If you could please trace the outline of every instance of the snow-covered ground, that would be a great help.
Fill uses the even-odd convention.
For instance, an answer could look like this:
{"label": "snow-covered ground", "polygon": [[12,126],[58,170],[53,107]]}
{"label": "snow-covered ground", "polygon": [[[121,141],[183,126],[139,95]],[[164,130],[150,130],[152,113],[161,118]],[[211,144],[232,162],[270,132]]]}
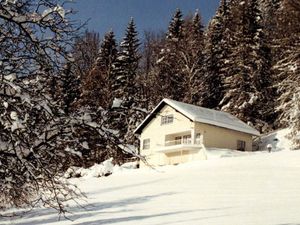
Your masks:
{"label": "snow-covered ground", "polygon": [[[81,201],[82,207],[70,205],[73,214],[68,215],[73,221],[62,218],[59,222],[56,212],[49,209],[37,209],[21,218],[0,218],[0,224],[20,224],[25,225],[48,224],[100,225],[104,224],[125,225],[166,225],[170,224],[195,225],[199,224],[218,225],[300,225],[300,151],[292,151],[258,152],[241,154],[234,151],[209,149],[207,161],[199,161],[173,166],[160,167],[156,170],[150,169],[120,169],[110,176],[98,178],[87,176],[82,178],[72,179],[87,195],[86,201]],[[277,134],[278,142],[285,141],[283,137]],[[268,140],[274,140],[273,135]],[[227,157],[229,156],[243,156],[241,157]]]}

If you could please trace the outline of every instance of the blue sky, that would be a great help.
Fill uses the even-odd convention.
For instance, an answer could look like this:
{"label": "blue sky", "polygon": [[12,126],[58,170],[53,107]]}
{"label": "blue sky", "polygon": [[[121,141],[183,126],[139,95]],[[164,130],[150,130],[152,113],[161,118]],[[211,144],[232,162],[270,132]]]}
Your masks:
{"label": "blue sky", "polygon": [[219,4],[219,0],[76,0],[76,3],[68,6],[77,11],[77,15],[75,15],[75,19],[82,21],[90,20],[87,27],[89,30],[93,30],[99,32],[101,36],[111,29],[115,32],[117,38],[119,39],[124,36],[124,31],[130,18],[133,17],[137,26],[141,39],[143,34],[144,30],[166,30],[169,22],[176,8],[180,8],[186,16],[189,12],[193,13],[198,8],[206,24],[214,14]]}

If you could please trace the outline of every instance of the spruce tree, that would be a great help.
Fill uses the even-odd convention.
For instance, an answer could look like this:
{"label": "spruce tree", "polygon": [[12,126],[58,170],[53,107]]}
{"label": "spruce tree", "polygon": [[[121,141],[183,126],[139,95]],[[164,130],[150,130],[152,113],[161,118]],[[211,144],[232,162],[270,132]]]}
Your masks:
{"label": "spruce tree", "polygon": [[116,61],[114,64],[114,69],[113,73],[111,77],[112,87],[114,97],[123,99],[123,106],[130,108],[134,101],[134,97],[137,93],[137,89],[135,84],[137,79],[138,73],[138,68],[140,56],[138,50],[140,44],[137,36],[138,36],[133,18],[132,18],[129,23],[126,30],[125,36],[123,40],[120,45],[120,50],[117,56]]}
{"label": "spruce tree", "polygon": [[159,58],[156,63],[155,70],[157,83],[155,88],[157,91],[158,101],[165,97],[170,98],[176,100],[183,100],[186,90],[184,83],[184,76],[182,72],[182,67],[180,66],[182,63],[182,57],[179,55],[183,47],[183,26],[184,22],[181,11],[178,8],[171,20],[167,33],[165,44],[160,53]]}
{"label": "spruce tree", "polygon": [[69,61],[65,66],[61,76],[61,87],[59,91],[61,96],[61,101],[62,107],[67,115],[68,114],[72,111],[73,107],[73,103],[74,103],[79,99],[80,95],[80,82],[78,76],[77,78],[74,72],[74,68],[72,68],[72,65]]}
{"label": "spruce tree", "polygon": [[259,9],[257,0],[251,0],[240,3],[239,1],[232,1],[232,10],[235,20],[233,20],[234,24],[234,33],[231,37],[234,41],[233,45],[231,45],[230,54],[231,61],[226,68],[228,74],[225,80],[227,86],[224,98],[221,103],[222,109],[230,112],[237,116],[244,121],[249,122],[253,124],[262,131],[268,129],[267,120],[267,112],[271,112],[274,111],[274,106],[268,95],[270,92],[270,87],[272,83],[270,72],[270,51],[268,47],[264,33],[264,28],[262,25],[262,15]]}
{"label": "spruce tree", "polygon": [[173,17],[170,22],[167,34],[167,39],[175,42],[179,41],[182,37],[182,30],[183,24],[184,22],[182,17],[183,17],[182,13],[180,9],[177,9]]}
{"label": "spruce tree", "polygon": [[180,67],[182,68],[184,79],[183,85],[186,86],[184,99],[183,101],[188,103],[195,104],[199,102],[199,99],[203,77],[203,72],[202,70],[204,58],[204,35],[203,26],[200,14],[199,15],[198,9],[191,18],[186,17],[183,29],[184,38],[183,43],[186,46],[180,49],[181,63]]}
{"label": "spruce tree", "polygon": [[210,23],[205,35],[206,35],[204,57],[204,61],[203,70],[204,76],[200,85],[201,87],[199,103],[197,103],[204,107],[213,108],[218,108],[219,104],[223,98],[224,92],[224,80],[227,74],[226,68],[226,64],[228,63],[230,44],[230,37],[229,39],[230,32],[229,13],[229,9],[228,4],[226,0],[222,0],[216,15]]}
{"label": "spruce tree", "polygon": [[113,101],[108,115],[109,119],[108,123],[111,128],[117,130],[121,141],[125,143],[136,144],[137,142],[133,135],[133,131],[138,124],[142,120],[144,113],[139,111],[140,105],[140,87],[138,86],[139,72],[138,70],[140,57],[139,52],[139,48],[140,44],[138,39],[138,35],[135,24],[133,19],[131,19],[127,27],[124,38],[120,45],[120,50],[115,61],[110,79],[112,90]]}
{"label": "spruce tree", "polygon": [[291,137],[294,143],[294,148],[300,148],[300,140],[299,136],[300,132],[300,108],[299,104],[300,98],[300,75],[300,62],[299,58],[300,46],[300,29],[299,25],[300,21],[300,7],[298,8],[296,2],[288,0],[283,0],[280,9],[277,13],[277,34],[274,41],[277,54],[276,53],[275,63],[273,67],[274,73],[276,79],[279,96],[277,100],[278,105],[277,110],[279,114],[278,123],[283,127],[290,127],[291,131],[289,137]]}
{"label": "spruce tree", "polygon": [[111,92],[112,86],[110,77],[113,76],[113,66],[116,61],[117,56],[118,52],[114,33],[115,32],[111,31],[105,35],[100,47],[99,54],[96,64],[96,69],[103,74],[104,84],[102,94],[102,106],[106,109],[108,108],[112,101],[112,94]]}

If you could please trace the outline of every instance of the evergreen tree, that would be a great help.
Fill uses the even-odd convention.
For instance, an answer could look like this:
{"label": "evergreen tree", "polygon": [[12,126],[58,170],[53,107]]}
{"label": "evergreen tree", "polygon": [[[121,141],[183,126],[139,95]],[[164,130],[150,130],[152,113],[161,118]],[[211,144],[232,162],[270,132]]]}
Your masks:
{"label": "evergreen tree", "polygon": [[295,148],[299,148],[300,144],[299,133],[300,135],[300,109],[299,105],[300,97],[300,88],[299,90],[300,82],[300,62],[299,58],[300,46],[300,29],[299,25],[300,21],[300,7],[298,8],[297,2],[287,0],[283,0],[277,15],[277,35],[275,36],[274,47],[277,53],[275,59],[276,61],[273,67],[277,84],[279,97],[278,98],[278,105],[277,109],[279,113],[278,122],[282,127],[290,127],[291,129],[290,137],[293,139]]}
{"label": "evergreen tree", "polygon": [[176,100],[183,100],[186,90],[184,83],[185,78],[184,77],[181,64],[182,58],[180,55],[180,52],[184,46],[183,37],[183,26],[184,22],[181,11],[178,8],[170,22],[170,23],[166,37],[165,46],[162,48],[155,66],[156,82],[155,90],[157,90],[157,101],[160,101],[162,97],[170,98]]}
{"label": "evergreen tree", "polygon": [[230,112],[237,116],[243,120],[251,123],[262,130],[267,129],[266,115],[268,111],[274,111],[274,106],[271,102],[269,96],[267,96],[270,92],[270,86],[272,83],[270,73],[270,53],[264,34],[264,29],[262,25],[262,16],[258,6],[257,0],[249,0],[241,3],[238,1],[231,1],[234,18],[235,32],[231,37],[234,41],[234,45],[231,46],[230,53],[231,62],[225,68],[228,74],[225,80],[227,87],[225,91],[225,95],[221,103],[222,109]]}
{"label": "evergreen tree", "polygon": [[226,68],[226,64],[228,63],[230,44],[230,40],[229,36],[231,30],[229,21],[230,17],[228,4],[226,0],[222,0],[216,15],[210,23],[208,28],[206,32],[206,36],[204,57],[204,63],[203,67],[204,77],[200,84],[201,88],[199,103],[201,105],[204,107],[213,108],[218,108],[219,104],[224,96],[224,80],[227,73]]}
{"label": "evergreen tree", "polygon": [[198,13],[198,9],[195,14],[190,18],[186,18],[184,23],[183,32],[184,38],[183,43],[185,43],[185,48],[180,48],[181,63],[180,67],[182,68],[184,78],[185,78],[183,86],[186,86],[186,90],[184,98],[184,102],[194,104],[198,103],[199,99],[199,94],[201,90],[201,82],[203,79],[203,72],[202,70],[204,58],[204,37],[203,26],[199,12]]}
{"label": "evergreen tree", "polygon": [[133,18],[132,18],[129,23],[127,27],[125,36],[123,40],[120,45],[120,50],[114,65],[114,70],[112,76],[111,75],[112,88],[114,95],[114,97],[123,99],[123,106],[130,108],[134,101],[134,97],[137,93],[137,88],[135,84],[137,79],[138,72],[138,68],[140,56],[138,50],[140,44],[137,35],[138,35]]}
{"label": "evergreen tree", "polygon": [[173,17],[170,22],[167,34],[167,39],[175,42],[179,41],[182,37],[182,30],[183,24],[184,22],[182,17],[183,17],[182,13],[180,9],[177,9]]}
{"label": "evergreen tree", "polygon": [[144,112],[141,114],[139,109],[140,107],[140,87],[138,86],[139,74],[138,69],[140,57],[138,50],[140,44],[138,38],[138,34],[136,30],[135,24],[133,19],[131,19],[127,27],[124,39],[123,40],[120,45],[120,50],[117,56],[110,79],[113,95],[113,101],[108,115],[109,119],[108,123],[111,128],[117,130],[120,138],[123,143],[127,143],[136,144],[137,142],[133,135],[133,131],[138,124],[142,119]]}
{"label": "evergreen tree", "polygon": [[74,71],[70,62],[69,62],[65,65],[61,78],[61,82],[60,95],[62,95],[61,101],[62,105],[62,107],[67,115],[68,114],[69,114],[73,107],[72,106],[80,96],[80,92],[79,87],[80,83],[78,77],[76,77]]}

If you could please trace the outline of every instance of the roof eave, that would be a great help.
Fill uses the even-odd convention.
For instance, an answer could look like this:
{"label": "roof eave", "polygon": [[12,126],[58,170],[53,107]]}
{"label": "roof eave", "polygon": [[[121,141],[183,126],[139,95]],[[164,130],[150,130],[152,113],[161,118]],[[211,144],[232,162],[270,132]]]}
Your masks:
{"label": "roof eave", "polygon": [[141,134],[140,128],[141,129],[147,125],[148,124],[145,124],[156,111],[165,101],[164,101],[166,99],[161,100],[160,102],[150,113],[141,123],[134,131],[135,134]]}

